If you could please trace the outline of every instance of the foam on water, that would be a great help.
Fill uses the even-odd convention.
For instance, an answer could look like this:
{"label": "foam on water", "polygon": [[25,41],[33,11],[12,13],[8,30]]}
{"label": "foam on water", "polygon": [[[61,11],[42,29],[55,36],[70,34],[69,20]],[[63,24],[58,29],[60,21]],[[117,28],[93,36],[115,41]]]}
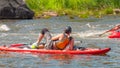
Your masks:
{"label": "foam on water", "polygon": [[7,25],[3,24],[0,24],[0,31],[9,31],[10,29]]}

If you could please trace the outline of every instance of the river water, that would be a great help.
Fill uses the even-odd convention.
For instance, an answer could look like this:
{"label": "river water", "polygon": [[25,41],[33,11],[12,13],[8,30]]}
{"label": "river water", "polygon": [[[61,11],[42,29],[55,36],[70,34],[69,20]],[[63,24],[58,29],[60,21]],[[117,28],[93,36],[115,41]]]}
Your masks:
{"label": "river water", "polygon": [[120,45],[120,39],[110,39],[106,36],[108,36],[108,34],[104,34],[103,36],[99,37],[99,33],[100,34],[109,29],[110,29],[115,26],[115,25],[120,23],[120,16],[107,16],[100,18],[94,18],[92,17],[84,19],[80,18],[69,19],[69,18],[64,16],[62,17],[54,17],[47,19],[42,19],[24,20],[1,20],[0,23],[0,45],[9,45],[15,43],[25,43],[29,44],[34,42],[36,41],[40,31],[42,28],[46,27],[49,29],[53,36],[63,32],[65,26],[69,25],[73,28],[72,35],[74,37],[75,41],[75,45],[86,47],[97,48],[101,48],[110,47],[111,49],[112,50],[105,55],[99,56],[101,55],[55,55],[37,54],[30,54],[12,53],[4,53],[0,52],[0,68],[68,68],[66,67],[71,68],[120,68]]}

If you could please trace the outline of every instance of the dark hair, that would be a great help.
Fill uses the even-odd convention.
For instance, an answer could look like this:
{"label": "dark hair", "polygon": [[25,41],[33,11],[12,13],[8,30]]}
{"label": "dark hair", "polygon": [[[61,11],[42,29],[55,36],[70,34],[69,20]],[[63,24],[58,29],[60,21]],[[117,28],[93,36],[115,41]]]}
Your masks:
{"label": "dark hair", "polygon": [[45,35],[44,34],[46,33],[44,32],[48,32],[50,31],[46,28],[44,28],[41,30],[41,34]]}
{"label": "dark hair", "polygon": [[64,31],[66,33],[71,33],[72,32],[72,28],[69,26],[67,26]]}

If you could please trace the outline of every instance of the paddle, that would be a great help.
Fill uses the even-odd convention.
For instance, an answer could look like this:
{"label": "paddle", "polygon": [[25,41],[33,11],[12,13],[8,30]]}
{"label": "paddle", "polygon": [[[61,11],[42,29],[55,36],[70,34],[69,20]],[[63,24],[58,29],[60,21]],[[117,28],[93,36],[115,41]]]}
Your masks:
{"label": "paddle", "polygon": [[19,44],[12,44],[8,47],[17,47],[25,45],[29,45],[27,44],[17,43]]}
{"label": "paddle", "polygon": [[107,31],[103,33],[98,36],[100,37],[106,33],[110,31]]}
{"label": "paddle", "polygon": [[100,37],[104,34],[108,32],[113,31],[113,27],[112,29],[108,30],[98,36]]}
{"label": "paddle", "polygon": [[120,24],[117,25],[113,28],[99,35],[100,36],[101,36],[106,33],[108,32],[115,31],[119,29],[120,29]]}
{"label": "paddle", "polygon": [[[10,47],[14,47],[25,48],[23,47],[31,48],[29,45],[31,44],[27,44],[19,43],[17,44],[12,44],[8,46]],[[44,46],[39,46],[40,49],[44,48],[42,47]],[[46,45],[44,43],[40,43],[42,45]],[[32,45],[34,45],[33,43]],[[34,49],[34,48],[33,47],[33,49]]]}

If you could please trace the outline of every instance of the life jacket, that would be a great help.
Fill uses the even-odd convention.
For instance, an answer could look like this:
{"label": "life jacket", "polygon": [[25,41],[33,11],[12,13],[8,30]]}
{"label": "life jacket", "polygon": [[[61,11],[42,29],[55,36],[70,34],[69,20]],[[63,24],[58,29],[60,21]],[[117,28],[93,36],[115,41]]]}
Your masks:
{"label": "life jacket", "polygon": [[61,40],[56,42],[55,45],[58,49],[62,50],[67,46],[69,42],[69,38],[64,34],[64,38]]}

